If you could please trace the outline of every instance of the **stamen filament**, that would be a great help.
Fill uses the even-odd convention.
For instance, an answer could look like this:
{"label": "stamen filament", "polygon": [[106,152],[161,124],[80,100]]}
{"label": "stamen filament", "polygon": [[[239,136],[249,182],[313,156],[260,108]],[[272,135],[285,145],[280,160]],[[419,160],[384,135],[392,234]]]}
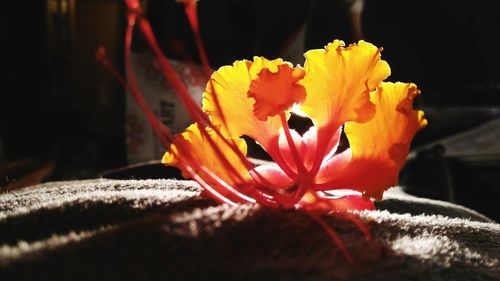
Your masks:
{"label": "stamen filament", "polygon": [[279,146],[278,141],[276,141],[269,146],[269,151],[266,151],[269,155],[274,161],[285,173],[288,177],[293,179],[297,176],[297,172],[293,171],[293,170],[286,162],[283,158],[279,150]]}
{"label": "stamen filament", "polygon": [[313,212],[306,212],[307,216],[308,215],[314,220],[321,225],[321,226],[327,233],[336,246],[337,246],[344,256],[349,264],[355,267],[357,267],[357,265],[346,246],[342,239],[320,216]]}
{"label": "stamen filament", "polygon": [[[145,18],[139,17],[138,21],[140,29],[147,40],[158,60],[163,71],[162,73],[167,80],[170,81],[175,91],[181,99],[181,100],[193,119],[198,122],[202,127],[207,126],[211,126],[211,122],[203,111],[197,106],[195,101],[189,94],[186,88],[179,77],[166,58],[160,48],[154,36],[151,27]],[[220,158],[224,162],[224,166],[233,171],[233,175],[240,176],[227,161],[218,147],[213,142],[205,130],[200,130],[204,135]],[[239,150],[235,145],[234,142],[230,143],[223,137],[220,135],[224,141],[228,144],[231,149],[236,152],[241,161],[248,167],[247,159]],[[129,17],[129,24],[127,29],[132,29],[135,24],[137,14],[131,14]],[[132,33],[131,30],[128,37],[127,35],[127,44],[130,44],[132,37]],[[214,128],[214,130],[217,134],[221,134],[218,130]],[[243,181],[241,177],[238,180]]]}
{"label": "stamen filament", "polygon": [[300,157],[299,153],[291,135],[289,127],[286,118],[285,113],[281,111],[280,117],[286,138],[291,152],[297,167],[298,174],[294,181],[297,185],[297,189],[291,195],[285,204],[290,207],[296,204],[305,193],[311,182],[311,178]]}
{"label": "stamen filament", "polygon": [[[287,202],[289,201],[288,197],[290,196],[281,194],[275,190],[281,189],[284,187],[280,187],[274,184],[268,180],[254,169],[252,170],[254,174],[251,173],[252,178],[258,183],[257,189],[261,192],[269,194],[271,196],[282,206],[288,205]],[[266,187],[267,186],[265,185],[273,187],[272,188]]]}
{"label": "stamen filament", "polygon": [[[122,83],[128,86],[125,87],[132,95],[134,99],[138,105],[145,114],[155,133],[160,139],[160,140],[165,147],[168,147],[173,139],[173,136],[167,128],[157,119],[152,111],[149,107],[140,93],[140,89],[136,78],[133,71],[132,64],[131,43],[132,41],[133,25],[129,24],[126,29],[125,38],[125,65],[127,74],[127,78],[128,83],[125,84],[123,80],[119,75],[117,76]],[[135,22],[135,18],[133,14],[129,15],[129,19],[131,22]],[[116,70],[114,74],[118,74]],[[166,134],[167,138],[164,138]]]}
{"label": "stamen filament", "polygon": [[[169,152],[174,153],[170,148],[170,144],[173,138],[172,134],[154,114],[149,107],[141,94],[133,71],[131,65],[131,44],[133,25],[129,25],[126,30],[125,42],[125,61],[129,84],[125,83],[125,81],[112,65],[109,63],[109,59],[107,58],[103,49],[100,49],[97,58],[112,74],[119,82],[133,97],[143,112],[145,113],[148,120],[153,129]],[[238,204],[221,194],[199,176],[190,164],[183,162],[182,166],[188,171],[192,178],[196,180],[211,196],[219,201],[233,206]],[[185,152],[182,147],[178,147],[182,154],[185,155]],[[237,196],[240,194],[233,191],[234,190],[228,190]],[[215,180],[215,182],[221,183],[221,179]],[[250,203],[251,202],[242,197],[239,197]]]}
{"label": "stamen filament", "polygon": [[206,51],[203,42],[199,28],[197,8],[197,4],[196,1],[185,1],[184,4],[184,10],[187,17],[192,30],[197,48],[204,70],[206,76],[208,81],[209,80],[212,72]]}
{"label": "stamen filament", "polygon": [[237,155],[246,167],[250,167],[251,165],[244,155],[239,150],[233,142],[229,142],[226,138],[222,136],[218,129],[214,127],[208,117],[197,105],[193,98],[189,95],[188,91],[166,57],[164,55],[155,38],[148,21],[140,16],[139,21],[139,27],[142,33],[145,37],[158,60],[164,76],[173,86],[176,93],[190,114],[191,118],[203,126],[212,127],[215,131]]}
{"label": "stamen filament", "polygon": [[[119,82],[126,87],[133,96],[135,100],[145,114],[154,131],[158,136],[167,150],[172,153],[170,149],[170,144],[173,139],[173,136],[169,130],[156,117],[149,107],[140,93],[140,89],[134,74],[132,66],[131,44],[132,40],[133,30],[136,20],[137,13],[131,13],[128,18],[129,22],[126,30],[125,39],[125,62],[128,79],[128,85],[115,70],[111,72],[117,77]],[[230,204],[235,204],[232,201],[217,192],[197,175],[190,172],[191,176],[205,188],[209,193],[222,202]],[[199,131],[201,131],[214,149],[218,156],[223,161],[225,166],[232,170],[232,175],[240,176],[239,180],[244,181],[241,177],[228,162],[218,147],[209,136],[205,129]],[[178,81],[179,83],[177,88],[186,90],[179,78]],[[188,171],[193,170],[191,165],[184,164],[184,168]],[[169,79],[171,82],[177,78],[177,74],[172,70],[175,75],[176,75],[174,79]],[[163,132],[167,135],[168,139],[165,139]],[[180,146],[178,149],[183,150]],[[189,104],[189,100],[185,105]],[[184,152],[180,154],[186,155]],[[109,63],[104,64],[109,66]],[[220,183],[220,181],[215,180],[215,181]],[[173,78],[171,76],[167,78]],[[245,198],[244,201],[248,201]]]}
{"label": "stamen filament", "polygon": [[288,144],[296,165],[299,177],[302,176],[306,176],[307,172],[300,157],[299,153],[292,137],[290,133],[290,131],[286,118],[285,114],[283,111],[279,114],[283,128]]}
{"label": "stamen filament", "polygon": [[345,212],[339,212],[336,214],[338,214],[348,219],[352,222],[353,222],[356,227],[362,232],[364,236],[366,241],[368,241],[372,240],[372,235],[370,231],[367,227],[359,217],[351,213]]}
{"label": "stamen filament", "polygon": [[[324,156],[329,142],[330,142],[330,135],[329,137],[327,132],[334,131],[327,128],[319,128],[317,134],[317,143],[316,148],[315,157],[312,168],[309,171],[309,175],[310,173],[311,177],[315,177],[319,171],[324,158],[321,156]],[[338,126],[334,128],[338,130]],[[328,128],[330,128],[335,126],[331,126]]]}
{"label": "stamen filament", "polygon": [[199,176],[190,166],[186,165],[186,169],[192,178],[202,186],[204,190],[208,192],[212,197],[223,203],[225,203],[232,206],[237,206],[238,204],[232,201],[226,197],[221,194]]}
{"label": "stamen filament", "polygon": [[[345,212],[336,212],[336,215],[337,214],[347,219],[348,219],[355,224],[358,229],[363,233],[366,241],[368,241],[372,239],[372,235],[371,233],[363,222],[359,217],[352,214],[352,213],[347,212],[343,211]],[[321,192],[313,192],[313,197],[314,195],[315,199],[326,203],[328,204],[329,200],[330,200],[334,199],[326,194],[327,193]]]}
{"label": "stamen filament", "polygon": [[247,203],[256,203],[255,199],[252,198],[246,195],[239,192],[239,191],[228,184],[218,176],[210,170],[204,166],[201,166],[202,171],[204,172],[214,180],[220,185],[224,187],[225,189],[238,197],[243,200]]}

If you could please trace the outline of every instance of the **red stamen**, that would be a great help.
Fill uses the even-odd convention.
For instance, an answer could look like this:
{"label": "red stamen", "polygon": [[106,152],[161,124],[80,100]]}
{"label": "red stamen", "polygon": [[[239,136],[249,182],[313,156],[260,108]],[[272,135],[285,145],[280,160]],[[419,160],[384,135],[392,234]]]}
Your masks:
{"label": "red stamen", "polygon": [[127,92],[131,94],[138,105],[145,114],[155,133],[163,144],[168,146],[173,138],[173,134],[154,116],[154,114],[143,99],[141,94],[136,91],[139,89],[134,89],[127,84],[123,78],[116,69],[109,61],[104,48],[100,46],[96,54],[96,60],[112,74],[112,75]]}
{"label": "red stamen", "polygon": [[[173,136],[169,130],[156,117],[143,98],[137,85],[136,79],[131,68],[130,41],[131,43],[131,29],[132,25],[129,25],[126,34],[125,58],[129,79],[130,84],[127,84],[115,68],[110,64],[103,47],[99,48],[97,53],[96,58],[102,65],[106,67],[119,82],[134,98],[136,102],[140,107],[142,111],[146,114],[148,121],[157,135],[170,153],[174,152],[170,150],[170,146],[169,144],[173,138]],[[186,171],[214,198],[220,202],[232,205],[236,205],[237,204],[221,194],[209,184],[208,184],[194,171],[202,168],[195,162],[194,166],[199,168],[197,169],[193,168],[193,165],[186,162],[187,159],[184,159],[183,166]],[[213,179],[214,182],[218,182],[220,187],[222,181],[219,179]],[[182,154],[186,155],[182,147],[178,147]],[[229,190],[229,192],[239,195],[232,190]],[[163,134],[167,135],[168,141],[166,140]],[[252,202],[245,199],[245,202]]]}
{"label": "red stamen", "polygon": [[[220,133],[216,128],[212,126],[207,116],[201,111],[187,91],[185,87],[175,71],[170,64],[159,47],[149,24],[145,19],[139,17],[139,25],[141,30],[159,61],[165,78],[170,81],[173,86],[175,91],[181,99],[188,110],[193,119],[203,126],[211,126],[215,131],[238,156],[242,162],[248,167],[251,165],[249,161],[239,150],[234,142],[228,142]],[[202,129],[201,132],[214,150],[218,157],[222,162],[223,166],[230,171],[232,176],[238,179],[233,178],[234,181],[241,183],[237,186],[244,186],[244,180],[242,177],[229,162],[222,152],[205,130]],[[265,205],[273,205],[275,208],[277,203],[266,199],[267,197],[272,198],[272,197],[265,194],[261,194],[259,202]],[[129,17],[129,28],[133,27],[135,23],[135,19],[136,14],[132,14],[133,17]],[[127,36],[128,50],[130,50],[130,44],[132,36],[131,31]],[[220,199],[221,195],[214,195]]]}
{"label": "red stamen", "polygon": [[[141,17],[138,20],[140,30],[148,42],[158,60],[164,76],[171,84],[193,119],[203,127],[206,126],[211,126],[211,122],[206,115],[197,105],[193,98],[190,96],[188,91],[166,57],[164,55],[156,40],[148,21]],[[232,174],[240,177],[239,181],[243,181],[239,174],[235,171],[233,166],[225,158],[219,147],[216,145],[205,130],[200,130],[205,137],[210,143],[210,144],[219,157],[219,159],[223,161],[223,165],[229,170],[232,170]],[[233,143],[228,143],[229,147],[236,152],[240,150]],[[238,153],[238,157],[244,162],[247,161],[246,157]],[[135,25],[135,17],[131,20],[129,20],[129,27]],[[214,128],[214,130],[219,134],[218,130]],[[223,136],[222,139],[226,140]]]}
{"label": "red stamen", "polygon": [[[372,239],[372,235],[370,231],[361,219],[357,216],[351,213],[349,213],[344,211],[342,212],[336,212],[336,214],[345,218],[349,220],[354,223],[357,228],[363,233],[366,241],[368,241]],[[332,205],[328,203],[330,203],[332,199],[336,199],[338,197],[333,197],[329,196],[323,192],[313,192],[312,194],[317,201],[320,202],[327,204],[328,205]]]}
{"label": "red stamen", "polygon": [[256,203],[255,199],[252,198],[246,195],[241,193],[237,190],[228,184],[223,180],[207,168],[203,166],[202,167],[202,171],[204,172],[227,190],[246,202],[247,203]]}
{"label": "red stamen", "polygon": [[198,173],[189,166],[186,166],[188,172],[193,179],[201,185],[204,190],[210,194],[210,196],[223,203],[230,204],[228,205],[234,206],[239,205],[221,194],[209,184],[204,181],[198,174]]}
{"label": "red stamen", "polygon": [[306,176],[307,172],[300,157],[298,150],[292,137],[290,133],[290,130],[287,122],[286,117],[284,112],[281,112],[279,115],[288,144],[296,165],[299,177],[304,176]]}
{"label": "red stamen", "polygon": [[[132,60],[131,47],[133,28],[133,23],[135,22],[136,14],[129,14],[129,24],[126,29],[125,38],[125,64],[127,75],[127,88],[132,95],[134,99],[141,109],[145,114],[155,133],[158,136],[165,147],[169,146],[173,138],[173,136],[170,132],[166,127],[161,128],[163,124],[157,119],[145,101],[140,91],[137,80],[134,74],[132,66]],[[167,131],[168,139],[164,135]]]}
{"label": "red stamen", "polygon": [[[250,167],[251,165],[244,155],[242,155],[236,145],[232,142],[227,141],[215,127],[211,123],[208,117],[199,107],[191,96],[190,96],[188,91],[166,57],[165,57],[158,44],[150,26],[146,19],[141,17],[139,20],[139,26],[142,33],[147,40],[150,46],[158,60],[165,79],[169,81],[173,86],[175,92],[181,100],[188,111],[193,120],[203,126],[212,127],[216,133],[220,136],[237,155],[245,166]],[[215,147],[213,148],[217,150],[219,148]]]}
{"label": "red stamen", "polygon": [[[319,129],[318,128],[317,137],[317,142],[314,162],[312,167],[309,172],[310,176],[314,178],[317,174],[323,162],[326,151],[327,146],[331,139],[332,135],[330,132],[335,132],[339,127],[340,126],[334,127],[336,126],[328,126],[330,127]],[[330,128],[335,127],[335,130],[334,130]]]}
{"label": "red stamen", "polygon": [[[132,64],[131,45],[134,25],[136,18],[136,14],[129,14],[129,24],[127,27],[125,37],[125,63],[128,76],[129,88],[133,91],[129,91],[133,94],[134,98],[140,107],[145,113],[148,119],[148,121],[162,141],[162,142],[168,150],[170,142],[173,138],[173,135],[170,139],[170,141],[166,142],[163,136],[159,131],[158,127],[158,123],[162,124],[154,115],[145,102],[140,92],[140,88],[139,87],[133,71]],[[230,204],[235,204],[234,203],[216,191],[203,181],[202,182],[200,177],[190,172],[191,176],[198,182],[215,198],[222,202]],[[192,166],[188,165],[184,165],[187,171],[192,170]],[[213,141],[208,135],[207,139]],[[178,82],[182,83],[179,78]],[[183,84],[181,87],[185,89]]]}
{"label": "red stamen", "polygon": [[195,41],[200,58],[208,81],[212,73],[212,70],[208,59],[199,28],[197,8],[197,1],[183,1],[184,6],[184,10],[194,35]]}
{"label": "red stamen", "polygon": [[307,216],[308,215],[314,220],[319,223],[322,227],[327,233],[336,246],[337,246],[344,256],[349,264],[354,267],[358,267],[357,264],[349,252],[345,244],[341,238],[323,219],[318,215],[312,212],[306,212]]}
{"label": "red stamen", "polygon": [[268,180],[257,171],[258,170],[253,169],[251,175],[254,180],[254,181],[258,183],[257,190],[272,197],[275,201],[276,200],[279,205],[285,208],[287,208],[292,207],[288,205],[289,200],[289,196],[281,194],[275,190],[282,190],[284,191],[282,187],[277,186],[273,183]]}
{"label": "red stamen", "polygon": [[372,240],[372,235],[370,231],[367,227],[359,217],[351,213],[345,212],[337,212],[337,214],[349,220],[362,232],[364,236],[366,241],[368,241]]}
{"label": "red stamen", "polygon": [[286,120],[285,112],[281,112],[280,117],[286,138],[291,152],[296,164],[298,172],[297,179],[296,178],[297,189],[290,197],[290,201],[287,203],[292,206],[299,202],[304,195],[307,190],[310,186],[313,178],[310,173],[306,169],[300,156],[297,148],[290,133],[290,129]]}
{"label": "red stamen", "polygon": [[141,16],[138,20],[139,28],[147,41],[154,54],[158,60],[164,78],[169,81],[178,97],[179,97],[193,119],[204,126],[208,123],[208,118],[204,112],[198,107],[196,102],[190,94],[180,78],[163,53],[153,33],[149,22]]}
{"label": "red stamen", "polygon": [[[125,63],[129,83],[126,83],[119,73],[112,65],[106,55],[103,47],[99,48],[96,54],[96,59],[107,69],[108,69],[121,85],[132,95],[134,99],[146,116],[155,133],[160,139],[169,152],[172,153],[170,146],[173,136],[169,129],[156,117],[145,101],[142,95],[132,68],[131,44],[132,40],[132,33],[137,17],[141,11],[137,0],[125,1],[132,9],[128,17],[128,23],[125,36]],[[196,181],[200,183],[205,190],[220,202],[231,204],[236,204],[228,198],[222,195],[208,184],[194,172],[203,168],[198,163],[194,162],[190,164],[184,159],[182,166]],[[220,178],[211,178],[215,183],[219,183],[218,187],[232,194],[239,196],[241,194],[232,189],[227,189],[228,185],[223,182]],[[187,151],[182,147],[177,147],[181,155],[189,155]],[[240,196],[241,203],[248,202],[245,197]],[[213,142],[209,137],[207,132],[206,137]],[[181,81],[182,88],[184,86]],[[225,157],[221,157],[226,161]]]}

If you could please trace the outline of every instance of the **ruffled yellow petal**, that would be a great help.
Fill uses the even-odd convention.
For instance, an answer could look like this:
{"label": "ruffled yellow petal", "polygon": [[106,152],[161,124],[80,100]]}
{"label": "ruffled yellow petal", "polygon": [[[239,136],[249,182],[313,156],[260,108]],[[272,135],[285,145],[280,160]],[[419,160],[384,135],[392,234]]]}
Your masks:
{"label": "ruffled yellow petal", "polygon": [[336,40],[324,49],[313,50],[306,52],[305,77],[300,83],[306,88],[307,96],[301,108],[313,121],[319,127],[337,128],[347,121],[365,122],[371,118],[374,112],[374,107],[369,100],[369,93],[377,87],[379,83],[390,75],[390,69],[387,63],[380,59],[380,50],[373,45],[364,41],[345,47],[342,41]]}
{"label": "ruffled yellow petal", "polygon": [[204,93],[203,98],[203,109],[209,116],[216,127],[220,128],[223,133],[233,137],[238,137],[246,135],[252,138],[264,146],[272,139],[277,137],[281,124],[280,120],[278,116],[268,118],[267,121],[258,120],[253,112],[255,100],[247,96],[252,80],[257,78],[258,74],[264,69],[268,69],[272,72],[276,72],[279,65],[284,64],[283,60],[279,59],[271,61],[260,57],[255,57],[253,62],[243,60],[237,61],[231,66],[225,66],[213,73]]}
{"label": "ruffled yellow petal", "polygon": [[254,108],[254,113],[258,120],[265,121],[269,116],[274,116],[282,112],[290,110],[293,105],[301,103],[304,101],[306,95],[304,87],[302,85],[298,85],[297,82],[304,77],[304,71],[300,68],[294,68],[290,65],[285,63],[278,66],[276,71],[274,72],[267,68],[262,69],[257,78],[251,82],[250,88],[247,96],[255,99]]}
{"label": "ruffled yellow petal", "polygon": [[[162,163],[171,166],[175,166],[181,169],[184,177],[190,178],[189,174],[185,168],[186,164],[191,166],[197,174],[201,176],[207,183],[213,183],[213,181],[206,173],[201,170],[201,167],[205,167],[227,183],[234,186],[238,184],[241,178],[249,179],[249,174],[246,168],[242,163],[237,155],[216,132],[208,128],[205,129],[209,136],[220,150],[232,168],[227,167],[215,150],[210,144],[206,137],[202,133],[199,124],[195,123],[190,126],[182,133],[176,136],[170,148],[170,152],[166,152],[162,159]],[[239,138],[229,141],[234,142],[243,155],[246,155],[247,147],[244,140]]]}
{"label": "ruffled yellow petal", "polygon": [[397,83],[382,83],[376,92],[371,92],[370,99],[376,107],[376,113],[368,122],[362,123],[348,122],[345,126],[345,132],[349,140],[352,155],[350,161],[332,168],[323,170],[318,176],[316,180],[329,183],[323,187],[340,188],[351,188],[363,192],[366,196],[380,199],[386,189],[397,184],[399,172],[405,162],[410,146],[411,141],[416,132],[427,124],[422,111],[412,110],[412,104],[414,97],[420,93],[415,84]]}

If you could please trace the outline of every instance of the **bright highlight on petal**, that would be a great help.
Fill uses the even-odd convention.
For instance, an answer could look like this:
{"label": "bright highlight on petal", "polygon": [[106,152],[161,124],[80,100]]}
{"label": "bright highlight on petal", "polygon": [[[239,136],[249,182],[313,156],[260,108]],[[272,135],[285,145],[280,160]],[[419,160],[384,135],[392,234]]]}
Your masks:
{"label": "bright highlight on petal", "polygon": [[348,187],[363,192],[366,196],[381,199],[383,191],[397,184],[399,172],[405,162],[410,146],[410,142],[417,131],[425,126],[427,121],[423,116],[423,112],[411,109],[414,97],[420,93],[416,86],[411,83],[382,83],[376,91],[371,93],[370,100],[376,107],[376,114],[366,123],[347,122],[345,126],[345,132],[349,140],[352,155],[349,162],[344,161],[321,171],[317,178],[317,182],[324,182],[321,186],[325,189],[332,188]]}
{"label": "bright highlight on petal", "polygon": [[305,53],[306,60],[304,69],[306,73],[305,77],[300,83],[307,89],[307,97],[301,107],[318,127],[328,127],[336,129],[347,121],[363,122],[369,120],[374,113],[375,107],[369,100],[369,92],[375,89],[379,83],[390,75],[390,69],[387,63],[380,59],[380,50],[373,45],[364,41],[345,47],[342,41],[337,40],[327,45],[325,49],[312,50]]}
{"label": "bright highlight on petal", "polygon": [[[221,159],[221,157],[207,139],[207,137],[203,134],[199,125],[196,123],[190,126],[183,132],[177,135],[170,147],[170,151],[166,152],[162,159],[162,164],[174,166],[181,168],[184,177],[190,178],[190,174],[185,168],[185,166],[190,166],[207,182],[214,182],[201,168],[202,167],[209,169],[226,183],[232,185],[236,185],[240,183],[242,178],[246,180],[250,177],[248,171],[236,154],[223,139],[216,134],[213,129],[205,128],[208,135],[216,146],[231,165],[231,170]],[[247,146],[244,140],[239,138],[230,141],[235,143],[241,154],[246,155]]]}
{"label": "bright highlight on petal", "polygon": [[267,119],[267,121],[262,121],[256,118],[254,112],[254,99],[248,97],[251,81],[257,78],[258,73],[265,69],[276,72],[279,65],[284,63],[281,59],[270,61],[263,58],[255,57],[253,62],[244,60],[235,62],[232,66],[225,66],[213,73],[211,78],[207,85],[203,98],[203,109],[209,116],[213,124],[225,134],[231,137],[236,138],[245,135],[254,139],[262,145],[267,146],[271,140],[277,138],[281,124],[279,117],[272,117]]}
{"label": "bright highlight on petal", "polygon": [[[295,67],[281,59],[271,60],[254,56],[253,61],[241,60],[230,66],[224,66],[212,74],[203,95],[203,111],[208,114],[209,120],[194,116],[196,123],[174,138],[162,162],[180,168],[185,176],[195,178],[216,200],[231,204],[256,202],[269,207],[299,207],[309,211],[348,210],[374,209],[372,198],[380,199],[386,189],[397,184],[399,172],[405,162],[413,137],[417,131],[427,124],[422,111],[413,110],[413,100],[420,92],[414,84],[381,82],[390,75],[389,65],[380,57],[381,49],[363,41],[346,47],[342,41],[335,40],[324,49],[307,51],[305,67]],[[250,137],[263,147],[275,162],[264,166],[252,167],[246,157],[246,144],[241,136]],[[311,119],[314,125],[302,135],[290,128],[288,119],[291,111],[298,112]],[[347,137],[350,147],[340,153],[336,152],[343,131]]]}

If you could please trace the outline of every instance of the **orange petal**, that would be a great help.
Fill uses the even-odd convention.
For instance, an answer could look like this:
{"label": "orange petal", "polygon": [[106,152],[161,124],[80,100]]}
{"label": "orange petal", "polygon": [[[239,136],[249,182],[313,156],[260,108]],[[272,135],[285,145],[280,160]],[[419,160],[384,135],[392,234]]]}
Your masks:
{"label": "orange petal", "polygon": [[373,45],[363,41],[345,48],[343,41],[335,40],[323,49],[311,50],[306,53],[305,72],[305,77],[300,83],[306,88],[307,96],[301,108],[313,121],[319,127],[327,127],[336,129],[347,121],[365,122],[373,116],[374,107],[369,100],[369,92],[373,90],[386,78],[390,75],[390,69],[387,63],[380,59],[380,50]]}
{"label": "orange petal", "polygon": [[264,121],[270,116],[274,116],[284,111],[289,111],[296,102],[298,104],[303,102],[306,95],[304,87],[302,85],[298,85],[297,82],[304,77],[304,71],[300,68],[294,68],[289,64],[286,63],[278,65],[277,71],[274,72],[267,68],[263,69],[258,75],[257,79],[252,81],[249,89],[248,96],[255,99],[254,108],[254,114],[259,120]]}
{"label": "orange petal", "polygon": [[[416,132],[427,124],[422,111],[412,110],[412,104],[414,97],[420,93],[415,84],[397,83],[382,83],[376,92],[371,93],[370,100],[376,105],[376,112],[373,118],[365,123],[348,122],[345,126],[345,132],[349,140],[352,155],[349,162],[339,161],[339,165],[329,165],[320,171],[316,180],[323,183],[321,189],[350,188],[363,192],[366,196],[381,199],[383,191],[397,184],[399,172],[405,162],[410,146],[411,141]],[[336,161],[334,156],[331,161]]]}
{"label": "orange petal", "polygon": [[[268,187],[269,188],[275,188],[277,191],[281,189],[282,190],[288,189],[293,184],[293,180],[287,176],[281,168],[275,163],[267,164],[258,166],[252,171],[250,172],[255,180],[260,184]],[[265,181],[261,181],[261,177],[265,179]]]}
{"label": "orange petal", "polygon": [[247,135],[255,140],[265,147],[273,138],[276,139],[281,127],[281,122],[278,116],[268,118],[267,121],[258,120],[253,112],[255,100],[247,95],[252,80],[256,79],[259,73],[264,69],[268,69],[272,72],[276,72],[279,65],[284,64],[283,60],[279,59],[271,61],[260,57],[255,57],[253,62],[243,60],[237,61],[231,66],[225,66],[213,73],[204,93],[203,107],[204,111],[208,114],[215,126],[221,129],[223,133],[233,137],[239,137],[243,135]]}
{"label": "orange petal", "polygon": [[[205,181],[209,183],[213,182],[207,174],[201,170],[202,166],[207,168],[212,172],[223,180],[228,184],[234,186],[241,182],[241,179],[250,179],[250,175],[238,156],[226,143],[218,134],[211,129],[205,128],[209,136],[222,153],[227,161],[232,166],[229,167],[222,161],[220,156],[212,146],[203,134],[199,125],[195,123],[186,129],[183,133],[176,135],[172,144],[171,143],[170,151],[165,153],[162,159],[163,164],[180,168],[187,179],[190,175],[185,169],[185,165],[191,165],[195,172],[201,176]],[[239,139],[229,140],[234,142],[243,155],[246,155],[246,144],[244,140]]]}

